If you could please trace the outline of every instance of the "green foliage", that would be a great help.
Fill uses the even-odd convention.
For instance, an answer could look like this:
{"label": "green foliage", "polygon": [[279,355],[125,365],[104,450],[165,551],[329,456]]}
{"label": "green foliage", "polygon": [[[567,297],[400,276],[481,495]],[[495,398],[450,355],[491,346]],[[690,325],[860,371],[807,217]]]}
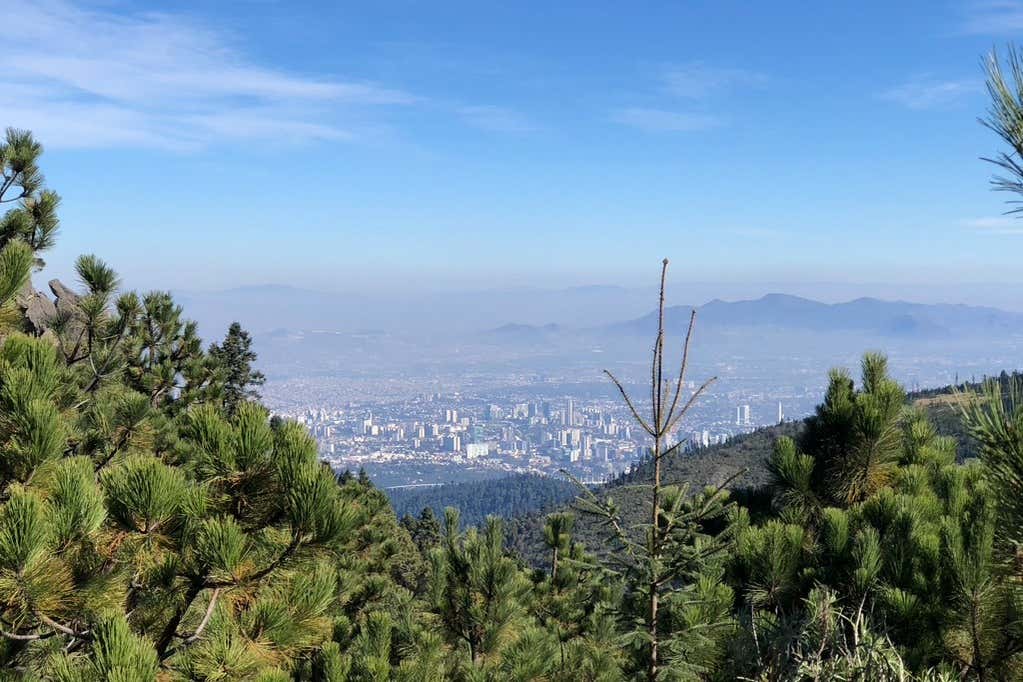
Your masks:
{"label": "green foliage", "polygon": [[[833,373],[827,397],[809,424],[798,454],[795,441],[780,440],[771,459],[773,507],[777,517],[753,524],[745,512],[733,514],[736,541],[728,576],[742,598],[747,631],[755,634],[756,655],[737,674],[796,679],[866,674],[895,679],[913,670],[923,678],[947,673],[966,678],[1017,679],[1020,647],[1018,587],[997,561],[996,529],[1008,525],[996,522],[1000,489],[1008,502],[1014,493],[1004,485],[1012,479],[975,463],[955,464],[955,446],[937,433],[921,411],[902,407],[899,390],[885,377],[881,358],[867,356],[862,389],[856,392],[845,373]],[[1006,406],[999,393],[984,400],[963,400],[973,435],[994,461],[1005,462]],[[846,623],[822,641],[818,632],[823,614],[829,622]],[[874,452],[867,458],[862,451],[865,442]],[[818,467],[832,474],[818,478]]]}
{"label": "green foliage", "polygon": [[2,321],[7,329],[14,327],[13,312],[11,304],[14,298],[22,289],[28,281],[34,261],[34,255],[30,246],[21,240],[11,240],[0,249],[0,311],[3,315]]}
{"label": "green foliage", "polygon": [[[156,673],[190,679],[258,679],[271,667],[286,676],[307,669],[319,648],[381,596],[398,590],[398,577],[415,586],[422,569],[410,538],[401,530],[382,495],[361,483],[339,484],[331,470],[317,461],[315,442],[297,425],[284,423],[272,428],[266,410],[254,403],[242,403],[229,418],[217,402],[194,404],[184,409],[174,400],[154,400],[134,388],[129,373],[115,373],[90,392],[93,375],[79,373],[48,339],[31,339],[14,333],[0,344],[0,435],[4,452],[0,527],[0,629],[6,642],[0,649],[4,664],[40,671],[59,679],[150,679]],[[174,437],[162,455],[153,448],[170,435]],[[363,626],[357,621],[352,636],[359,637]]]}
{"label": "green foliage", "polygon": [[[0,142],[0,204],[11,203],[15,206],[0,217],[0,254],[12,243],[20,242],[28,246],[33,255],[53,247],[59,224],[57,215],[60,199],[55,192],[43,188],[44,178],[37,164],[43,148],[28,131],[7,128],[4,140]],[[0,280],[4,280],[9,273],[4,273]]]}
{"label": "green foliage", "polygon": [[242,401],[259,398],[259,393],[254,389],[265,382],[264,375],[251,367],[257,358],[257,354],[251,350],[251,337],[237,322],[233,322],[230,326],[224,341],[220,344],[211,345],[208,352],[210,357],[217,362],[224,371],[223,398],[224,409],[231,415]]}
{"label": "green foliage", "polygon": [[271,419],[249,390],[260,381],[247,334],[233,326],[224,344],[204,353],[195,329],[168,293],[118,293],[119,280],[113,269],[94,255],[82,256],[75,265],[82,292],[61,291],[56,314],[39,337],[21,335],[9,301],[22,289],[37,253],[51,244],[56,225],[56,195],[44,191],[36,162],[41,149],[28,134],[10,131],[0,147],[0,201],[18,202],[0,221],[0,667],[6,680],[312,680],[317,669],[343,680],[359,661],[345,663],[338,646],[372,639],[388,617],[401,626],[400,648],[420,644],[422,659],[440,665],[443,644],[414,621],[416,598],[406,589],[423,583],[424,562],[379,493],[364,481],[343,483],[317,458],[315,441],[299,426]]}
{"label": "green foliage", "polygon": [[826,503],[841,506],[857,503],[889,484],[902,454],[899,421],[905,402],[905,395],[901,388],[887,376],[887,361],[882,355],[870,353],[863,357],[861,389],[856,391],[852,379],[843,371],[832,371],[824,402],[807,422],[807,427],[800,444],[802,450],[813,458],[812,486]]}
{"label": "green foliage", "polygon": [[965,419],[972,435],[980,444],[980,456],[993,478],[993,491],[1001,518],[998,527],[1000,549],[1008,560],[1023,554],[1023,462],[1023,404],[1020,400],[1020,385],[1016,385],[1004,390],[1000,384],[989,382],[979,394],[967,395],[962,402]]}
{"label": "green foliage", "polygon": [[515,642],[522,634],[524,611],[521,600],[530,586],[515,562],[505,555],[501,522],[495,518],[489,519],[483,529],[472,528],[460,534],[458,512],[450,508],[445,517],[445,536],[440,547],[432,553],[433,569],[430,590],[431,599],[456,651],[462,654],[456,665],[466,669],[489,666],[500,660],[500,652]]}
{"label": "green foliage", "polygon": [[[986,62],[986,85],[991,100],[987,116],[981,122],[996,134],[1009,147],[1009,151],[1000,152],[992,158],[986,159],[997,166],[1005,174],[993,178],[992,183],[994,190],[1023,194],[1023,166],[1020,159],[1023,154],[1023,128],[1021,124],[1023,108],[1023,61],[1015,48],[1010,45],[1005,65],[996,50],[992,51]],[[1023,208],[1011,209],[1012,214],[1020,212]],[[1018,199],[1009,203],[1018,204]]]}
{"label": "green foliage", "polygon": [[570,481],[562,478],[529,474],[516,474],[490,480],[444,484],[440,486],[392,489],[387,491],[391,503],[400,517],[410,514],[417,514],[429,506],[435,516],[442,516],[446,506],[458,507],[463,524],[480,525],[491,515],[509,518],[532,512],[545,513],[575,499],[578,487]]}
{"label": "green foliage", "polygon": [[441,542],[441,526],[432,508],[428,506],[423,508],[418,517],[413,517],[407,514],[402,517],[401,524],[408,532],[412,540],[421,554],[425,555]]}
{"label": "green foliage", "polygon": [[[628,588],[625,598],[615,607],[619,618],[635,625],[624,632],[621,640],[633,655],[629,673],[642,674],[650,681],[696,679],[707,672],[723,649],[722,642],[732,625],[727,603],[731,598],[731,590],[720,583],[722,572],[719,559],[732,535],[729,531],[714,534],[707,530],[723,520],[729,508],[723,484],[690,496],[690,485],[664,485],[661,477],[663,460],[680,446],[669,442],[672,431],[714,379],[707,380],[691,394],[683,395],[696,312],[692,312],[677,375],[665,375],[664,358],[665,332],[664,326],[665,288],[668,260],[662,262],[657,331],[651,365],[650,411],[647,417],[641,414],[619,380],[606,371],[638,425],[651,438],[652,483],[649,487],[649,522],[638,526],[643,536],[627,531],[618,508],[610,497],[603,501],[582,485],[578,508],[600,520],[621,552],[608,558],[608,565],[614,567]],[[554,541],[554,521],[561,527],[565,521],[556,518],[548,528]]]}
{"label": "green foliage", "polygon": [[821,503],[813,490],[815,458],[809,455],[798,453],[795,441],[789,437],[781,437],[776,442],[772,456],[768,462],[768,468],[772,477],[772,485],[775,490],[775,501],[780,507],[785,515],[790,516],[795,523],[808,522],[821,512]]}

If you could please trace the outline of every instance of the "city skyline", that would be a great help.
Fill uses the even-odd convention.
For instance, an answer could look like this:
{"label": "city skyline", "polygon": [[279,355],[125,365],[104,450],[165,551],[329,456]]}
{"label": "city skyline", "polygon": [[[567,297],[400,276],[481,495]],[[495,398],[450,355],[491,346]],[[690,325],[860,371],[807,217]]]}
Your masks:
{"label": "city skyline", "polygon": [[[383,488],[403,488],[526,473],[560,477],[566,472],[586,483],[598,483],[631,470],[645,456],[647,435],[633,423],[626,407],[612,398],[578,399],[571,395],[554,398],[530,396],[527,390],[509,393],[482,393],[470,390],[463,393],[422,395],[399,402],[349,403],[343,407],[312,407],[284,410],[279,415],[303,423],[319,443],[321,456],[339,471],[364,470]],[[670,439],[685,452],[724,443],[733,437],[781,422],[781,401],[776,423],[766,416],[773,403],[763,398],[759,402],[759,412],[753,412],[748,402],[735,407],[742,417],[732,424],[722,411],[735,394],[715,398],[675,429]],[[787,396],[804,414],[820,394],[810,390],[799,396]]]}

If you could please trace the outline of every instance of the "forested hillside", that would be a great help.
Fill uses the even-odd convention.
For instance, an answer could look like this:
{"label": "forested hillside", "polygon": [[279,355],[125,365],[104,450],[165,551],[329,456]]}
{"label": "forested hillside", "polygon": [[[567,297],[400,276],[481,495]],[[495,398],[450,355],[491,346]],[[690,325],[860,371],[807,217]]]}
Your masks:
{"label": "forested hillside", "polygon": [[[720,485],[726,481],[733,497],[759,513],[759,505],[770,496],[770,460],[777,440],[782,437],[798,438],[806,423],[800,420],[758,429],[751,433],[731,438],[728,442],[693,451],[676,452],[662,458],[662,480],[665,484],[688,485],[694,489]],[[978,456],[978,445],[972,437],[956,399],[957,393],[982,389],[982,384],[930,389],[909,394],[906,400],[907,407],[922,410],[927,416],[937,435],[953,437],[956,448],[956,459],[961,461]],[[647,513],[645,493],[653,478],[652,463],[648,459],[641,462],[630,472],[595,490],[598,495],[610,497],[619,508],[626,525],[633,526]],[[546,508],[535,512],[531,508],[525,513],[513,513],[508,519],[509,547],[531,565],[541,565],[545,559],[543,528]],[[582,513],[575,523],[575,532],[584,545],[601,548],[600,519]],[[573,512],[580,489],[576,486],[574,495],[561,506],[561,511]],[[1002,372],[1002,380],[1006,392],[1019,375]],[[442,500],[432,505],[435,509],[447,499],[442,487],[435,492]],[[477,484],[467,483],[468,489]],[[448,506],[459,506],[452,501]]]}
{"label": "forested hillside", "polygon": [[[678,451],[662,458],[662,482],[672,485],[688,485],[697,490],[729,481],[729,487],[753,496],[769,482],[768,462],[775,440],[782,435],[795,435],[801,430],[802,422],[789,422],[778,426],[761,428],[749,434],[733,438],[726,443],[688,452]],[[597,495],[611,498],[619,508],[625,525],[633,528],[648,512],[645,493],[653,478],[652,463],[647,459],[636,466],[633,470],[594,490]],[[510,548],[531,565],[540,565],[545,562],[544,513],[517,514],[508,520]],[[606,546],[606,535],[601,532],[602,519],[586,514],[577,514],[573,530],[582,543],[599,551],[613,551],[614,547]],[[561,511],[573,513],[580,490],[576,485],[572,499],[563,505]]]}
{"label": "forested hillside", "polygon": [[577,486],[569,480],[530,474],[518,474],[489,480],[446,484],[434,487],[395,488],[386,491],[395,512],[400,518],[417,515],[429,506],[438,517],[442,517],[446,507],[456,507],[459,511],[463,522],[469,525],[480,525],[490,514],[508,518],[531,512],[543,512],[550,511],[574,498],[578,492]]}
{"label": "forested hillside", "polygon": [[[531,565],[540,567],[546,560],[543,530],[545,515],[553,510],[572,512],[581,488],[564,480],[524,476],[430,487],[387,491],[399,517],[416,516],[428,505],[439,518],[445,507],[456,507],[466,522],[475,525],[489,515],[502,516],[507,522],[509,548]],[[725,443],[697,450],[675,452],[662,458],[662,480],[667,484],[687,484],[696,489],[720,484],[728,479],[732,495],[743,499],[749,507],[769,496],[769,463],[776,441],[783,436],[797,438],[806,423],[800,420],[763,428],[730,439]],[[955,437],[959,461],[977,456],[977,445],[970,435],[961,410],[956,406],[956,393],[982,389],[979,384],[941,387],[912,393],[907,396],[906,406],[925,410],[938,435]],[[610,496],[621,509],[622,516],[628,525],[636,524],[645,513],[644,490],[651,483],[653,474],[650,459],[645,459],[632,470],[593,490],[602,496]],[[581,514],[574,525],[576,536],[587,546],[597,548],[602,546],[598,519]],[[1018,375],[1003,373],[1001,379],[1006,391]]]}
{"label": "forested hillside", "polygon": [[[567,479],[528,475],[515,475],[500,478],[427,487],[397,488],[386,491],[399,518],[416,517],[428,506],[439,519],[447,506],[457,508],[466,525],[480,525],[489,514],[503,517],[508,525],[509,547],[532,566],[544,562],[543,537],[543,519],[548,512],[555,510],[570,511],[581,489]],[[734,494],[742,496],[752,502],[765,495],[770,476],[768,465],[776,440],[783,436],[796,437],[802,430],[805,421],[797,420],[736,436],[724,443],[697,450],[676,452],[662,458],[662,475],[665,482],[700,487],[718,484],[739,473],[729,484]],[[907,406],[924,409],[938,434],[955,438],[958,459],[962,461],[978,455],[977,444],[970,435],[956,400],[956,395],[982,389],[986,380],[920,390],[907,394]],[[652,463],[647,458],[632,469],[599,488],[600,494],[612,496],[629,522],[634,522],[643,514],[642,487],[652,481]],[[588,546],[599,546],[601,539],[593,534],[594,520],[583,516],[576,521],[575,532]],[[1022,378],[1019,372],[1003,372],[994,378],[1006,392]]]}

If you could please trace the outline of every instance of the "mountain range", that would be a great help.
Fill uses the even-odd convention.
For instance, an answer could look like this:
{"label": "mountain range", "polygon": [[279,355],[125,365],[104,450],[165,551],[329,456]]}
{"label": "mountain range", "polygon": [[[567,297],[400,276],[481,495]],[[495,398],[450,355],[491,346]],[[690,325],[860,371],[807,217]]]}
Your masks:
{"label": "mountain range", "polygon": [[[1004,333],[1023,332],[1023,314],[988,307],[957,304],[925,304],[864,298],[841,303],[824,303],[801,297],[783,294],[768,294],[758,299],[729,302],[716,299],[695,308],[700,327],[720,328],[770,328],[797,331],[830,332],[856,332],[881,336],[900,336]],[[656,311],[637,318],[607,326],[606,330],[647,334],[656,329]],[[672,306],[665,310],[666,329],[671,333],[684,333],[692,306]]]}
{"label": "mountain range", "polygon": [[[651,311],[654,291],[610,286],[575,287],[563,289],[516,289],[467,292],[411,292],[406,296],[332,293],[277,285],[261,285],[211,292],[176,292],[176,296],[210,339],[236,319],[257,336],[273,330],[324,330],[350,333],[374,330],[395,334],[477,336],[481,341],[537,343],[564,336],[649,334],[656,325],[656,313]],[[940,303],[920,303],[864,297],[836,304],[783,293],[772,293],[756,298],[728,300],[717,298],[696,307],[701,329],[729,330],[755,328],[823,332],[853,332],[882,337],[908,337],[1023,332],[1023,314],[986,306]],[[669,333],[684,333],[692,305],[674,305],[665,310]]]}
{"label": "mountain range", "polygon": [[[854,333],[880,337],[915,337],[974,336],[995,333],[1008,334],[1023,333],[1023,314],[990,307],[959,304],[927,304],[883,300],[865,297],[842,303],[828,303],[786,294],[769,294],[757,299],[733,301],[716,299],[699,306],[676,305],[665,308],[665,329],[671,335],[685,334],[692,310],[696,310],[699,327],[703,330],[740,332],[755,329],[767,329],[779,331],[830,333]],[[656,332],[657,312],[653,311],[635,318],[570,330],[556,324],[540,325],[508,324],[488,331],[487,336],[524,341],[547,340],[560,332],[594,333],[606,336],[635,335],[648,336]]]}

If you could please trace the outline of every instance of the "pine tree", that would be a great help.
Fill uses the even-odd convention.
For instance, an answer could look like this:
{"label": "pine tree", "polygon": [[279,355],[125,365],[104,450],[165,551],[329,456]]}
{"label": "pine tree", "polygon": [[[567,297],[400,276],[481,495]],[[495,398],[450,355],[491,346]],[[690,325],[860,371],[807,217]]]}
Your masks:
{"label": "pine tree", "polygon": [[[0,249],[15,241],[25,243],[35,255],[53,247],[59,224],[57,214],[60,198],[56,192],[43,188],[45,181],[37,162],[43,151],[42,147],[28,131],[7,128],[4,141],[0,143],[0,204],[15,204],[14,208],[6,212],[0,220]],[[43,265],[37,255],[37,265]]]}
{"label": "pine tree", "polygon": [[[222,395],[228,367],[203,349],[195,328],[167,293],[120,293],[116,272],[96,256],[81,256],[76,265],[80,291],[59,286],[57,313],[40,337],[21,335],[8,302],[24,284],[39,251],[52,244],[57,196],[43,192],[36,162],[40,149],[27,134],[9,132],[1,151],[3,192],[19,206],[4,216],[0,254],[0,310],[9,312],[0,331],[0,616],[0,667],[21,679],[98,680],[205,679],[310,679],[315,662],[330,663],[334,638],[371,638],[375,612],[411,615],[407,586],[421,583],[424,567],[409,537],[400,528],[383,495],[359,479],[342,484],[318,458],[314,440],[296,424],[271,419],[257,402],[239,401],[228,415]],[[424,661],[438,662],[428,631],[415,630]]]}
{"label": "pine tree", "polygon": [[[1004,67],[1003,61],[997,51],[993,50],[986,60],[986,85],[990,99],[988,114],[980,122],[999,136],[1009,149],[985,160],[997,166],[1004,175],[995,176],[992,180],[992,189],[1023,196],[1023,127],[1020,122],[1023,111],[1023,59],[1015,47],[1010,45]],[[1007,203],[1018,206],[1008,211],[1015,214],[1023,211],[1020,200],[1016,199]]]}
{"label": "pine tree", "polygon": [[424,556],[428,556],[430,550],[439,545],[442,537],[440,524],[434,512],[432,507],[424,507],[417,518],[407,515],[401,521],[402,525],[408,532],[420,553]]}
{"label": "pine tree", "polygon": [[610,682],[624,679],[625,658],[621,644],[616,614],[622,599],[622,584],[614,573],[604,568],[572,538],[573,514],[555,512],[547,517],[545,525],[545,542],[551,553],[550,572],[537,571],[534,577],[533,595],[530,608],[542,628],[555,637],[558,649],[558,657],[550,674],[551,680],[564,681]]}
{"label": "pine tree", "polygon": [[[643,659],[646,678],[652,682],[663,678],[697,674],[702,656],[693,655],[700,646],[706,651],[713,649],[712,635],[704,638],[701,631],[712,633],[728,625],[716,609],[707,609],[708,622],[696,622],[688,616],[697,612],[691,605],[710,606],[704,587],[711,593],[719,580],[703,573],[713,557],[721,553],[723,545],[705,532],[706,526],[723,517],[727,508],[724,486],[690,497],[688,486],[663,486],[661,479],[661,462],[678,449],[680,443],[669,444],[669,436],[690,408],[715,379],[706,381],[688,397],[683,396],[695,315],[693,311],[682,349],[680,367],[676,376],[666,376],[664,368],[665,324],[665,284],[668,262],[666,258],[662,264],[656,334],[651,365],[650,408],[649,418],[642,415],[620,381],[609,372],[605,372],[618,390],[637,423],[650,436],[653,479],[650,489],[650,522],[643,526],[644,542],[638,542],[632,533],[624,528],[613,501],[602,502],[582,485],[581,509],[602,519],[622,548],[619,564],[634,597],[639,597],[630,606],[644,630],[632,632],[629,641]],[[669,589],[672,593],[667,601],[664,596]]]}
{"label": "pine tree", "polygon": [[[532,633],[524,602],[530,584],[513,560],[505,554],[501,520],[491,517],[482,529],[471,528],[461,533],[457,510],[447,509],[445,517],[445,535],[439,548],[432,553],[431,601],[457,654],[451,673],[460,679],[512,679],[496,676],[509,663],[542,674],[550,662],[541,652],[515,648]],[[521,679],[519,669],[515,674],[517,679]]]}
{"label": "pine tree", "polygon": [[569,513],[555,513],[547,516],[544,527],[544,540],[551,553],[550,575],[552,582],[557,582],[557,577],[560,555],[569,550],[571,541],[571,533],[574,522],[574,516]]}
{"label": "pine tree", "polygon": [[210,345],[209,355],[218,362],[224,372],[223,399],[225,408],[229,414],[233,413],[243,400],[258,400],[260,396],[255,388],[265,383],[265,376],[260,372],[252,368],[258,356],[251,348],[252,341],[248,332],[242,329],[238,322],[232,322],[223,343]]}
{"label": "pine tree", "polygon": [[52,247],[59,225],[56,212],[61,198],[51,190],[43,189],[44,180],[37,163],[43,148],[29,132],[8,128],[0,145],[0,205],[13,204],[0,218],[0,332],[9,331],[22,327],[22,320],[14,304],[16,297],[28,283],[32,268],[43,265],[39,254]]}
{"label": "pine tree", "polygon": [[[882,394],[894,396],[901,392],[883,372],[875,372],[856,392],[840,372],[808,428],[801,455],[791,439],[780,439],[768,465],[773,477],[773,517],[755,524],[746,510],[736,510],[732,520],[736,540],[729,578],[743,601],[747,651],[757,652],[734,674],[749,675],[757,669],[768,677],[794,675],[800,670],[835,671],[888,661],[916,671],[951,670],[960,678],[1014,679],[1019,662],[1018,615],[1019,594],[996,563],[994,510],[997,498],[986,471],[976,463],[957,464],[954,441],[941,437],[922,411],[893,402],[890,409],[877,410],[878,396],[864,397],[882,387]],[[814,639],[815,619],[826,612],[857,634],[853,639],[837,630],[826,641]],[[865,463],[882,468],[883,475],[857,475],[853,480],[875,482],[852,499],[846,474],[850,461],[858,471]],[[974,437],[992,443],[991,454],[996,460],[1006,451],[1005,440],[987,438],[980,429]],[[1003,402],[992,399],[964,403],[996,411]],[[989,419],[981,413],[976,422],[991,426],[1007,423],[1004,417]],[[863,443],[873,443],[873,457],[862,458]],[[868,363],[883,370],[883,362],[876,358]],[[819,469],[833,473],[819,477]]]}
{"label": "pine tree", "polygon": [[842,507],[863,500],[875,491],[889,484],[902,451],[900,419],[905,401],[905,394],[899,385],[887,376],[887,360],[882,354],[869,353],[863,356],[861,389],[857,391],[850,376],[840,369],[832,372],[824,402],[807,422],[806,431],[801,440],[801,449],[814,458],[813,476],[814,486],[822,495],[825,502]]}

